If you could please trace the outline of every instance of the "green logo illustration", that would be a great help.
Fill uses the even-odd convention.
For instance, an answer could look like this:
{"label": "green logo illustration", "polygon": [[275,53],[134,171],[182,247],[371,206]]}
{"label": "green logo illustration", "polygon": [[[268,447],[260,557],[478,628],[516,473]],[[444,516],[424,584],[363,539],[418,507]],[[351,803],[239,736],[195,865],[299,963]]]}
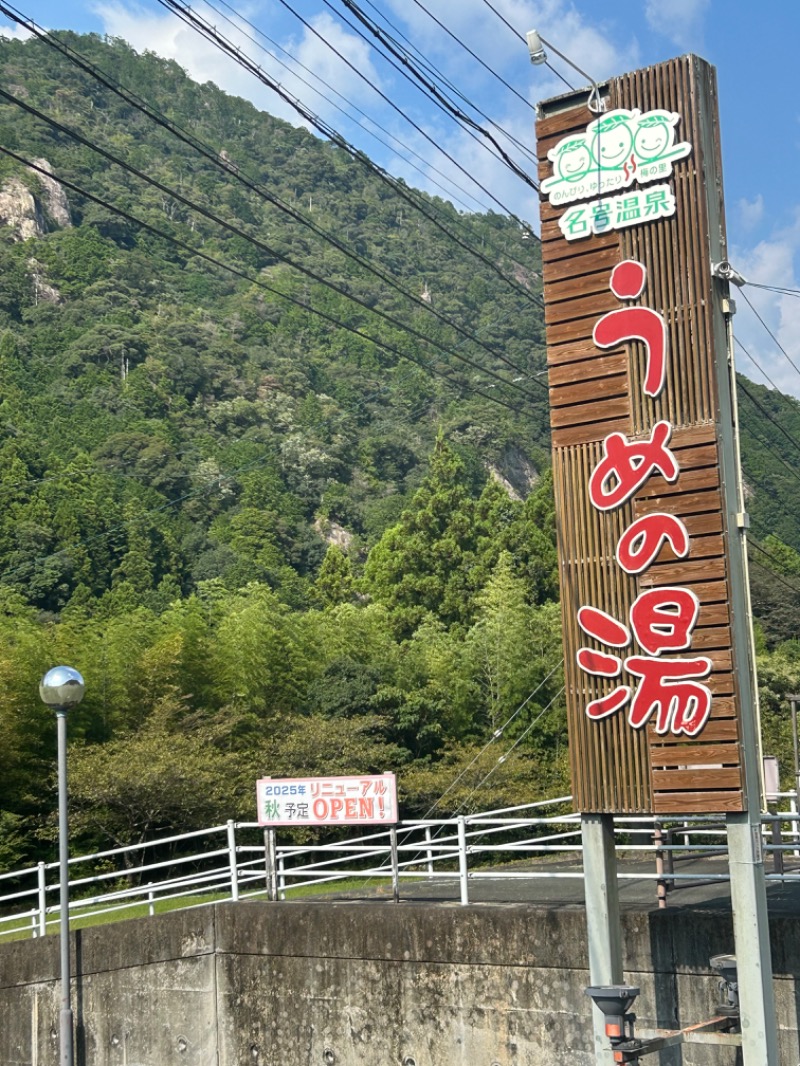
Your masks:
{"label": "green logo illustration", "polygon": [[671,174],[673,162],[691,154],[691,143],[675,141],[676,127],[680,120],[680,114],[660,109],[643,113],[638,110],[617,109],[601,116],[589,123],[584,133],[572,135],[562,140],[546,154],[553,164],[553,175],[541,182],[541,190],[548,195],[551,204],[559,204],[609,194],[629,187],[635,182],[641,184],[663,179]]}

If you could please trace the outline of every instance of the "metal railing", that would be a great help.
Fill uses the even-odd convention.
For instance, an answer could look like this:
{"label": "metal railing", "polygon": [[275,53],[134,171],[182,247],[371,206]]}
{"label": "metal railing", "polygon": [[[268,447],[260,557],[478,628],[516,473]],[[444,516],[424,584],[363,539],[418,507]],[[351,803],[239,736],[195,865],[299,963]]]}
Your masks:
{"label": "metal railing", "polygon": [[[311,844],[282,843],[274,830],[264,830],[255,823],[232,821],[206,829],[70,858],[70,921],[78,926],[183,907],[202,906],[225,899],[263,898],[277,900],[317,893],[381,895],[388,890],[396,901],[403,885],[413,895],[415,885],[436,886],[467,905],[481,882],[517,883],[521,880],[582,879],[580,818],[567,809],[571,798],[564,796],[541,802],[444,819],[422,819],[352,836]],[[730,880],[725,857],[725,822],[702,816],[663,821],[644,816],[615,818],[620,884],[630,879],[653,881],[653,897],[665,906],[668,893],[685,885]],[[41,863],[26,869],[0,873],[0,938],[43,935],[59,926],[58,862]],[[794,792],[778,796],[788,809],[762,816],[768,880],[800,881],[800,824]]]}

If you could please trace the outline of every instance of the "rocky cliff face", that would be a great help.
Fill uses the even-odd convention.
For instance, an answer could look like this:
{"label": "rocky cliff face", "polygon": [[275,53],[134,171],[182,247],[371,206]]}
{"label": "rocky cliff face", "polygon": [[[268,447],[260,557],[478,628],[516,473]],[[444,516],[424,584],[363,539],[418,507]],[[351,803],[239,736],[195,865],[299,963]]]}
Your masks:
{"label": "rocky cliff face", "polygon": [[41,236],[50,229],[71,226],[71,220],[69,204],[64,190],[52,176],[52,168],[45,159],[34,160],[36,165],[46,171],[46,175],[36,171],[31,171],[37,179],[40,191],[35,194],[20,178],[12,176],[0,187],[0,224],[11,228],[14,239],[22,241]]}

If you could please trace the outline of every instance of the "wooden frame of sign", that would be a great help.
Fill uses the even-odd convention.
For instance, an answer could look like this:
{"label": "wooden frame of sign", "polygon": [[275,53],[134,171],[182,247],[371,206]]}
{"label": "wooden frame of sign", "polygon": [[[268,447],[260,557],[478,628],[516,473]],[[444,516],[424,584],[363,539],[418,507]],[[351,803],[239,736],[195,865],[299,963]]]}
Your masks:
{"label": "wooden frame of sign", "polygon": [[[540,103],[537,138],[542,194],[542,255],[573,793],[576,810],[621,813],[737,812],[747,808],[742,759],[742,687],[751,688],[752,665],[746,643],[732,639],[733,620],[748,609],[735,589],[747,588],[737,569],[742,567],[733,406],[727,368],[727,286],[711,276],[715,256],[726,257],[714,72],[703,60],[688,56],[611,80],[603,89],[607,112],[592,113],[585,92]],[[569,152],[579,179],[569,178]]]}

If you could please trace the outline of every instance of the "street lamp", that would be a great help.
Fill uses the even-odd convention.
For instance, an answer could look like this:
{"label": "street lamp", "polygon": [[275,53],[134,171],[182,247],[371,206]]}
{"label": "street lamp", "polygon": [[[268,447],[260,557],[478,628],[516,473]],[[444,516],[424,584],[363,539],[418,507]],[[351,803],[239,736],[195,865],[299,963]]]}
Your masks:
{"label": "street lamp", "polygon": [[73,1066],[73,1023],[70,992],[69,895],[67,799],[66,717],[69,710],[80,702],[84,695],[85,685],[81,674],[72,667],[58,666],[48,671],[40,682],[39,691],[42,701],[56,712],[57,720],[58,766],[59,834],[61,1001],[60,1022],[60,1066]]}

